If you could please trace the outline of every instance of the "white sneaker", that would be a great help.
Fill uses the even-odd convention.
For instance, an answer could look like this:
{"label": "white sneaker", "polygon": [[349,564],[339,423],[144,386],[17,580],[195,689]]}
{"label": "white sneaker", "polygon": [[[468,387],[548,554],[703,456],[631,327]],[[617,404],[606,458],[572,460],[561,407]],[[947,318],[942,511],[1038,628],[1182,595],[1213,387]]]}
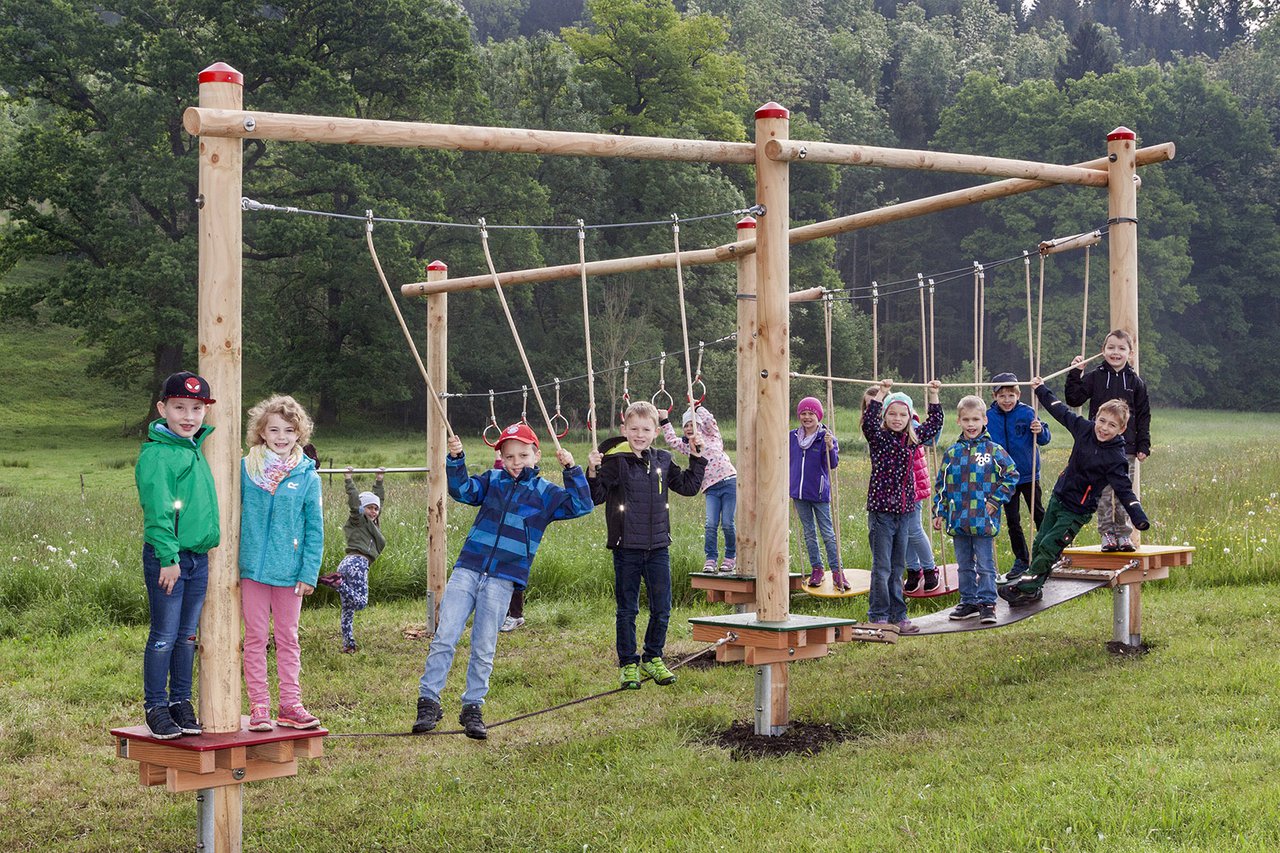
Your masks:
{"label": "white sneaker", "polygon": [[512,632],[525,624],[525,619],[522,617],[511,617],[509,616],[504,619],[503,625],[499,628],[500,632]]}

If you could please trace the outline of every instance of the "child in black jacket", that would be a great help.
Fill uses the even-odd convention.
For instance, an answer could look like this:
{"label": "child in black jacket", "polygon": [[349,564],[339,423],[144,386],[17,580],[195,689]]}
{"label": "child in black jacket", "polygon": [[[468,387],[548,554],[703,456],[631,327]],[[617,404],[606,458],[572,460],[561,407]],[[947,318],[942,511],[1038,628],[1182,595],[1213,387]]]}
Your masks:
{"label": "child in black jacket", "polygon": [[1075,442],[1066,466],[1056,482],[1044,519],[1034,540],[1030,569],[1020,580],[1002,585],[997,592],[1012,606],[1027,605],[1040,600],[1043,586],[1063,550],[1092,516],[1097,506],[1099,493],[1103,487],[1110,486],[1138,530],[1147,530],[1149,521],[1132,489],[1125,456],[1123,434],[1129,418],[1128,406],[1121,400],[1107,401],[1100,406],[1094,422],[1076,415],[1050,393],[1038,376],[1030,381],[1037,396],[1049,413],[1071,432]]}
{"label": "child in black jacket", "polygon": [[[689,497],[698,495],[706,464],[697,432],[690,439],[689,468],[683,471],[673,463],[671,453],[651,447],[659,431],[658,409],[645,400],[627,407],[621,436],[610,438],[589,454],[591,495],[595,504],[606,504],[607,547],[612,552],[615,572],[616,638],[622,689],[639,689],[642,671],[660,685],[671,685],[676,679],[662,659],[671,607],[669,490]],[[643,659],[636,652],[635,620],[638,614],[640,582],[646,585],[650,615],[644,639]]]}

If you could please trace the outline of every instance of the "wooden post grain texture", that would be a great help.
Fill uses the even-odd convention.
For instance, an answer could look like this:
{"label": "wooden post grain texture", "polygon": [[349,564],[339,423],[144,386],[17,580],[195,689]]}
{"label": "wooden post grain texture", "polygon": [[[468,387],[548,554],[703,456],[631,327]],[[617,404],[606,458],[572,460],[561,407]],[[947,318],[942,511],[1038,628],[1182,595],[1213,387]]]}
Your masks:
{"label": "wooden post grain texture", "polygon": [[[756,576],[756,530],[756,416],[758,402],[756,392],[758,381],[755,363],[757,292],[755,258],[751,255],[741,255],[736,262],[738,286],[737,313],[737,405],[736,430],[737,466],[736,573]],[[745,217],[736,224],[739,237],[754,233],[758,222],[752,217]]]}
{"label": "wooden post grain texture", "polygon": [[[428,589],[429,601],[426,622],[427,633],[435,634],[437,619],[446,581],[447,521],[447,474],[445,464],[448,428],[437,407],[428,400],[426,445],[428,472]],[[426,367],[433,387],[441,394],[447,393],[448,357],[448,293],[438,293],[427,297],[427,352]],[[427,281],[434,282],[447,278],[448,268],[442,261],[436,260],[427,265]],[[447,400],[442,400],[443,405],[447,408]]]}

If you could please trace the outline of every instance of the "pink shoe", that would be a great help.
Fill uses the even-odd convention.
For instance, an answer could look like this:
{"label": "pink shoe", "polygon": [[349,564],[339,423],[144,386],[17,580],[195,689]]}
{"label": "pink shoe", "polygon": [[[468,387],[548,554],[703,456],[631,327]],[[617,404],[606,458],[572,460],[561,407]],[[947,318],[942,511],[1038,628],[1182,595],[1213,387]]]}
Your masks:
{"label": "pink shoe", "polygon": [[919,626],[908,620],[905,619],[897,623],[900,634],[918,634],[920,630]]}
{"label": "pink shoe", "polygon": [[832,574],[833,588],[839,591],[847,591],[851,590],[851,586],[845,578],[842,569],[833,569]]}
{"label": "pink shoe", "polygon": [[735,558],[725,558],[721,564],[719,570],[721,573],[732,574],[736,571],[736,562]]}
{"label": "pink shoe", "polygon": [[318,727],[320,723],[319,719],[308,712],[302,704],[285,707],[281,707],[277,716],[277,721],[280,726],[298,729],[309,729]]}
{"label": "pink shoe", "polygon": [[717,562],[715,558],[710,558],[705,561],[702,571],[705,573],[715,573],[717,570]]}
{"label": "pink shoe", "polygon": [[271,731],[275,728],[270,717],[269,708],[265,706],[252,706],[250,713],[250,717],[248,731],[261,732]]}
{"label": "pink shoe", "polygon": [[815,565],[812,567],[811,574],[806,584],[808,587],[821,587],[824,577],[824,568],[820,565]]}

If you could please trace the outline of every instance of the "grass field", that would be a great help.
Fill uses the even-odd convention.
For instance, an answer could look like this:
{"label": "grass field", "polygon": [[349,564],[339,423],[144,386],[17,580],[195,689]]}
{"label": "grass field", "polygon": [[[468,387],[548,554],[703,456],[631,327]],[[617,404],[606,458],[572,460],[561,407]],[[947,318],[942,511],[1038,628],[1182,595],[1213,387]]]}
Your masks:
{"label": "grass field", "polygon": [[[1156,523],[1146,541],[1196,545],[1195,565],[1150,588],[1144,598],[1144,658],[1114,659],[1103,648],[1111,633],[1109,596],[1097,592],[1008,629],[963,636],[905,639],[896,647],[852,645],[792,669],[792,718],[834,726],[843,740],[815,755],[740,761],[715,740],[732,722],[751,719],[752,669],[744,667],[684,668],[678,685],[607,698],[497,729],[483,745],[457,737],[328,741],[325,758],[303,763],[297,779],[257,783],[246,789],[246,850],[833,850],[1273,850],[1280,846],[1280,716],[1273,598],[1280,526],[1275,416],[1159,411],[1153,428],[1156,452],[1143,470],[1144,502]],[[140,520],[130,472],[137,444],[112,435],[131,409],[94,387],[96,412],[61,394],[11,407],[10,359],[0,364],[0,696],[0,847],[6,850],[183,850],[195,846],[194,798],[139,788],[133,763],[115,760],[107,728],[140,722],[140,653],[145,636],[145,602],[137,569]],[[332,593],[322,589],[302,614],[306,704],[335,732],[402,731],[410,724],[426,643],[404,635],[422,622],[425,480],[393,480],[384,517],[391,544],[373,572],[372,606],[358,617],[359,655],[338,655],[338,613]],[[613,687],[611,572],[599,516],[552,527],[535,567],[526,627],[500,641],[486,718],[499,720]],[[701,562],[701,502],[674,500],[676,596],[669,655],[696,652],[686,618],[720,608],[697,602],[683,577]],[[421,439],[408,434],[319,434],[322,457],[359,464],[421,464]],[[850,428],[840,482],[843,551],[850,566],[865,566],[865,454]],[[77,354],[55,330],[29,330],[20,347],[69,372]],[[325,490],[330,569],[340,553],[341,490],[338,478]],[[793,610],[861,618],[866,601],[821,602],[798,595]],[[458,663],[445,696],[446,724],[456,715],[463,666]],[[1046,458],[1046,475],[1057,475],[1067,448],[1057,441]],[[456,549],[470,514],[453,507],[451,546]],[[467,441],[475,463],[488,463],[479,440]],[[950,604],[913,602],[913,613]]]}

